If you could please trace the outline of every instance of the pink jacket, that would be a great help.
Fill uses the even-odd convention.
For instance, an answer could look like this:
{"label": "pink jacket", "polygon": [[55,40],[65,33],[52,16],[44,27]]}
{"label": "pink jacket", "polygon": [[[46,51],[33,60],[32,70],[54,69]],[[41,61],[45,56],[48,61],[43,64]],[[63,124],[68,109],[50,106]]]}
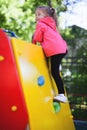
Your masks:
{"label": "pink jacket", "polygon": [[56,29],[55,21],[50,17],[46,17],[42,19],[37,23],[36,28],[36,30],[33,37],[33,43],[36,44],[36,42],[40,42],[41,45],[43,49],[46,56],[49,57],[53,55],[64,53],[67,51],[65,50],[68,50],[67,44],[66,43],[63,39],[59,33]]}

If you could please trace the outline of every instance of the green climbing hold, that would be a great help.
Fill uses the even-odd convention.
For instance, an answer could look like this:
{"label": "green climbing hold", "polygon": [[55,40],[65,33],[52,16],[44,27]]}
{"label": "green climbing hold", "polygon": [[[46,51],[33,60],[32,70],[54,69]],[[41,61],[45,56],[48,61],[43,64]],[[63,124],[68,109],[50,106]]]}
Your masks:
{"label": "green climbing hold", "polygon": [[59,112],[61,108],[60,103],[56,102],[53,102],[53,107],[54,105],[55,112]]}

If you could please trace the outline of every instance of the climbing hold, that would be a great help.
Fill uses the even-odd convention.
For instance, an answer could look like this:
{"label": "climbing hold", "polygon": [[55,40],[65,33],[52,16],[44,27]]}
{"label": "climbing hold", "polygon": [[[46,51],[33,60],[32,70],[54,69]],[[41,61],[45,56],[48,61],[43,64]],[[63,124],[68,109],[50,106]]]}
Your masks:
{"label": "climbing hold", "polygon": [[2,56],[0,56],[0,61],[3,61],[4,59],[4,57]]}
{"label": "climbing hold", "polygon": [[73,119],[73,115],[70,115],[70,118]]}
{"label": "climbing hold", "polygon": [[61,108],[60,103],[56,102],[53,102],[53,107],[54,105],[55,112],[59,112]]}
{"label": "climbing hold", "polygon": [[45,82],[44,77],[45,76],[39,76],[38,79],[38,85],[40,86],[44,85]]}
{"label": "climbing hold", "polygon": [[17,106],[12,106],[11,109],[13,111],[17,111]]}

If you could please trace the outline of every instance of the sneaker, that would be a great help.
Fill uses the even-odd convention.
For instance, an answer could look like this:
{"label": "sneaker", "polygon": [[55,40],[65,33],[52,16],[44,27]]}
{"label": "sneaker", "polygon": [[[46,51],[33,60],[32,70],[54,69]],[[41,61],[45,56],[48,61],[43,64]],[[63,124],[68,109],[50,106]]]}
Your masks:
{"label": "sneaker", "polygon": [[67,103],[67,98],[68,97],[64,96],[64,94],[60,94],[56,96],[55,96],[53,100],[56,101],[60,102]]}

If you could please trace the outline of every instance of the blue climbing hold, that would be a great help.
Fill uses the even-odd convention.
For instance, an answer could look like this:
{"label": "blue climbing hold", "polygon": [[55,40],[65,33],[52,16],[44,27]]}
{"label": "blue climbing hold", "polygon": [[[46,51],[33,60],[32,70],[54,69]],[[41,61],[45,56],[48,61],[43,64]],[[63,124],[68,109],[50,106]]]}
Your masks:
{"label": "blue climbing hold", "polygon": [[44,85],[45,82],[44,77],[45,76],[39,76],[38,79],[38,85],[40,86]]}

